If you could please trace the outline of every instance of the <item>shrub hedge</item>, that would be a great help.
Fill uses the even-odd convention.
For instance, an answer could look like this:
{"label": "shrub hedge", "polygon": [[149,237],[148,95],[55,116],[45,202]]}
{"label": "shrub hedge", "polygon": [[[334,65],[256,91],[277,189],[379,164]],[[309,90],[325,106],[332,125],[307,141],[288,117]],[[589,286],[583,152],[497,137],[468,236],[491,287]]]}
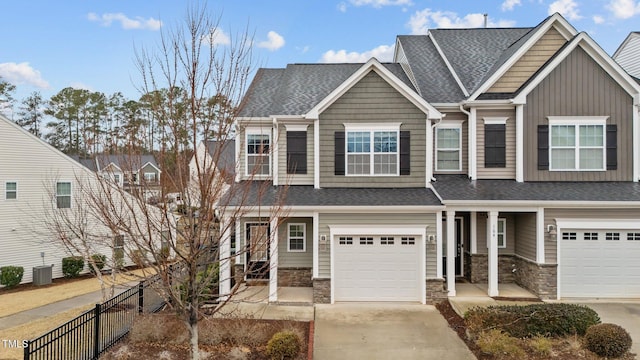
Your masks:
{"label": "shrub hedge", "polygon": [[281,331],[274,334],[267,344],[266,353],[272,360],[293,359],[300,353],[301,342],[298,336],[293,331]]}
{"label": "shrub hedge", "polygon": [[17,286],[22,280],[24,272],[24,267],[18,266],[4,266],[0,268],[0,284],[6,286],[7,288],[11,288]]}
{"label": "shrub hedge", "polygon": [[618,325],[609,323],[604,323],[592,326],[587,329],[584,339],[585,346],[591,351],[601,356],[612,358],[618,357],[626,353],[631,348],[632,340],[629,334],[625,329]]}
{"label": "shrub hedge", "polygon": [[62,271],[65,277],[70,278],[77,277],[84,267],[84,259],[79,256],[69,256],[71,257],[66,257],[62,259]]}
{"label": "shrub hedge", "polygon": [[540,303],[522,306],[513,305],[505,306],[494,306],[483,308],[474,308],[465,313],[465,322],[472,333],[478,334],[483,331],[493,329],[499,329],[514,337],[521,338],[531,337],[539,335],[556,337],[573,334],[584,335],[589,327],[600,323],[600,318],[595,311],[585,306],[572,304],[544,304]]}

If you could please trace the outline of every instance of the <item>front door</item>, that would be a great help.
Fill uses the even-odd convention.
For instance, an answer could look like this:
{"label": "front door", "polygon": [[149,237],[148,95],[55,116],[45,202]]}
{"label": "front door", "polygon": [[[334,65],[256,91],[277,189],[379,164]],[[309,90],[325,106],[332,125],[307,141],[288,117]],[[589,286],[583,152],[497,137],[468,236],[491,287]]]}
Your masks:
{"label": "front door", "polygon": [[[454,237],[456,242],[455,272],[455,276],[463,276],[463,257],[464,253],[463,246],[464,242],[463,241],[463,217],[456,217],[454,229],[455,229],[455,233]],[[445,255],[443,258],[443,275],[446,276],[447,275],[446,270],[447,259],[446,254],[446,243],[442,242],[444,247],[443,252]]]}
{"label": "front door", "polygon": [[269,223],[246,223],[246,236],[248,249],[246,257],[247,259],[247,268],[246,279],[269,279]]}

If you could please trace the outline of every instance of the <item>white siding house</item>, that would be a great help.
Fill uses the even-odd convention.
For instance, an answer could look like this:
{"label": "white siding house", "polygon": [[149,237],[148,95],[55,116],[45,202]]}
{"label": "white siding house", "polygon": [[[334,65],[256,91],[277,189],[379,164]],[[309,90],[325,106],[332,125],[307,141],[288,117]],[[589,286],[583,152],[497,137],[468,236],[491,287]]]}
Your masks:
{"label": "white siding house", "polygon": [[640,78],[640,32],[632,32],[627,37],[613,55],[613,59],[617,61],[629,74],[637,78]]}

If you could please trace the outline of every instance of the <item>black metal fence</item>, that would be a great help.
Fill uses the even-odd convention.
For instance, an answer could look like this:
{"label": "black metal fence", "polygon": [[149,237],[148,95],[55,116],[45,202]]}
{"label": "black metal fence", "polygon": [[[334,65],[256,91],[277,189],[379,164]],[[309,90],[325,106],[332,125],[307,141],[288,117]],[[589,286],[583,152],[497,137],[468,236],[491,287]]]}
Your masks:
{"label": "black metal fence", "polygon": [[103,353],[128,333],[136,316],[143,313],[157,312],[163,307],[164,301],[151,287],[152,281],[160,281],[156,278],[141,282],[116,296],[100,304],[96,304],[95,308],[87,311],[57,328],[35,339],[28,341],[24,351],[24,360],[74,359],[81,360],[97,359]]}

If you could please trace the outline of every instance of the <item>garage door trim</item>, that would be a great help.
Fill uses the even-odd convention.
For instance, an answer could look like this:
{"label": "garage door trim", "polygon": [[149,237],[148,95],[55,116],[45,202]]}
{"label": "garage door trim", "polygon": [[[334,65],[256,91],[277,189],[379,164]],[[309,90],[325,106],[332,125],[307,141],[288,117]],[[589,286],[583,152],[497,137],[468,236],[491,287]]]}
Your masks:
{"label": "garage door trim", "polygon": [[638,219],[613,219],[601,220],[589,218],[557,218],[555,221],[557,227],[556,242],[556,252],[557,271],[556,278],[557,282],[556,286],[557,300],[561,299],[562,290],[561,286],[562,270],[561,258],[562,236],[563,229],[590,230],[590,229],[599,230],[613,229],[622,230],[631,230],[638,229]]}
{"label": "garage door trim", "polygon": [[330,246],[331,282],[331,304],[335,304],[335,247],[334,240],[336,236],[345,235],[362,235],[362,234],[378,236],[385,235],[413,235],[418,237],[420,257],[419,255],[420,278],[421,280],[420,293],[421,303],[426,304],[426,247],[427,231],[428,225],[408,225],[404,224],[400,225],[364,225],[360,224],[346,225],[329,225],[330,232],[329,236]]}

